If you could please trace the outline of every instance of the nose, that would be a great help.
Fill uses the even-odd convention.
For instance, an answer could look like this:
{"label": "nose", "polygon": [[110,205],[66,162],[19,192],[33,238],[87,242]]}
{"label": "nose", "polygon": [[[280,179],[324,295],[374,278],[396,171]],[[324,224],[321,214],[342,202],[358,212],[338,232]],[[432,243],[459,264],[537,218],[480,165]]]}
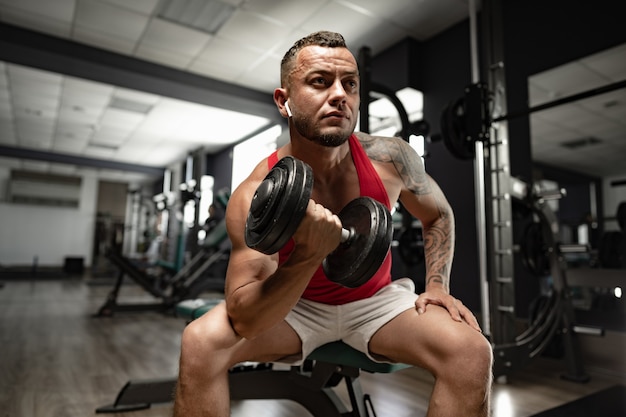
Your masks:
{"label": "nose", "polygon": [[347,93],[342,82],[339,79],[334,82],[330,88],[330,95],[329,99],[332,105],[342,104],[346,102]]}

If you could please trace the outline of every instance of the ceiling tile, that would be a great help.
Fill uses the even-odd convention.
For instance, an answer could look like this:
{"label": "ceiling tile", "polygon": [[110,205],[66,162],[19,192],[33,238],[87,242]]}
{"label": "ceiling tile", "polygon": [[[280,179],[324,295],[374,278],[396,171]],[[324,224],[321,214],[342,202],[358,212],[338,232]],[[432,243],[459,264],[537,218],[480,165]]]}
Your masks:
{"label": "ceiling tile", "polygon": [[36,15],[45,16],[48,18],[67,22],[71,22],[74,12],[74,8],[75,0],[62,0],[46,1],[42,2],[41,0],[0,0],[0,7],[3,13],[5,9],[13,9],[22,11],[29,14]]}
{"label": "ceiling tile", "polygon": [[136,141],[128,141],[125,143],[121,144],[117,151],[116,156],[116,160],[128,163],[139,163],[143,164],[152,165],[152,161],[149,163],[146,162],[146,156],[148,152],[152,151],[154,144],[148,143],[143,143]]}
{"label": "ceiling tile", "polygon": [[17,141],[14,128],[12,124],[8,124],[11,123],[0,117],[0,143],[4,145],[16,145]]}
{"label": "ceiling tile", "polygon": [[64,93],[69,94],[83,94],[92,97],[100,97],[104,96],[103,100],[108,100],[108,96],[113,92],[114,88],[113,86],[89,80],[87,80],[75,77],[65,76],[63,80]]}
{"label": "ceiling tile", "polygon": [[171,163],[172,160],[182,160],[187,156],[187,151],[178,144],[174,143],[162,143],[155,146],[149,151],[144,154],[144,161],[150,161],[150,166],[165,166]]}
{"label": "ceiling tile", "polygon": [[49,168],[49,172],[54,174],[65,175],[74,175],[76,172],[76,166],[72,165],[64,164],[52,163]]}
{"label": "ceiling tile", "polygon": [[[0,167],[5,168],[11,168],[16,169],[21,167],[21,160],[12,158],[0,157]],[[0,143],[2,143],[2,139],[0,136]]]}
{"label": "ceiling tile", "polygon": [[256,90],[267,91],[269,95],[273,94],[274,89],[280,86],[280,63],[281,59],[276,58],[272,56],[266,56],[263,60],[237,78],[236,81],[249,86],[254,85]]}
{"label": "ceiling tile", "polygon": [[132,131],[145,119],[145,115],[123,110],[109,108],[104,111],[99,124],[104,127],[113,127],[119,129],[123,129],[127,131]]}
{"label": "ceiling tile", "polygon": [[285,24],[281,24],[265,19],[254,13],[248,12],[244,10],[236,10],[230,20],[226,22],[218,32],[219,37],[231,40],[237,44],[250,46],[266,50],[278,44],[286,34],[290,32],[291,28]]}
{"label": "ceiling tile", "polygon": [[209,43],[202,52],[189,67],[189,70],[196,73],[203,74],[216,78],[232,81],[240,74],[244,72],[251,62],[255,62],[263,55],[263,51],[259,49],[254,49],[247,47],[242,47],[233,41],[215,36]]}
{"label": "ceiling tile", "polygon": [[381,22],[380,19],[364,14],[344,5],[330,1],[306,21],[302,24],[301,29],[310,32],[321,30],[327,30],[339,32],[344,36],[348,45],[354,45],[354,42],[361,37],[363,27],[370,27],[375,26]]}
{"label": "ceiling tile", "polygon": [[[543,89],[546,93],[548,97],[552,97],[551,101],[555,99],[569,96],[607,84],[607,79],[601,75],[578,62],[574,62],[544,72],[529,78],[529,82],[537,88]],[[532,97],[530,97],[532,107],[541,103]]]}
{"label": "ceiling tile", "polygon": [[118,0],[102,0],[102,1],[119,7],[125,9],[131,10],[138,13],[146,15],[151,15],[155,12],[160,0],[142,0],[138,1]]}
{"label": "ceiling tile", "polygon": [[626,44],[620,45],[602,52],[595,54],[590,57],[581,59],[582,64],[599,73],[605,76],[612,81],[620,81],[626,79]]}
{"label": "ceiling tile", "polygon": [[13,9],[5,8],[0,5],[0,20],[7,23],[54,36],[66,38],[70,36],[72,27],[71,25],[71,21],[62,21],[39,15],[32,14],[29,12]]}
{"label": "ceiling tile", "polygon": [[101,108],[93,109],[95,108],[78,107],[75,105],[68,106],[66,105],[62,105],[58,114],[58,124],[71,123],[86,126],[96,126],[102,114]]}
{"label": "ceiling tile", "polygon": [[155,63],[174,68],[181,69],[185,69],[189,66],[193,59],[192,56],[165,49],[144,44],[142,44],[137,47],[135,55],[138,58]]}
{"label": "ceiling tile", "polygon": [[168,51],[175,52],[180,55],[187,56],[194,56],[198,54],[211,38],[210,35],[187,27],[160,19],[154,17],[150,22],[138,46],[138,51],[144,46],[148,46],[154,48],[161,48]]}
{"label": "ceiling tile", "polygon": [[144,32],[148,23],[149,17],[139,13],[104,2],[93,0],[81,0],[78,4],[76,12],[75,23],[77,27],[87,28],[91,31],[114,37],[136,42]]}
{"label": "ceiling tile", "polygon": [[24,160],[22,165],[22,169],[29,171],[41,172],[45,172],[49,170],[50,164],[49,162],[44,162],[28,160]]}
{"label": "ceiling tile", "polygon": [[90,142],[93,144],[97,143],[97,144],[113,146],[117,149],[119,145],[123,143],[127,140],[131,133],[131,131],[127,129],[120,129],[108,127],[102,127],[95,131],[92,137]]}
{"label": "ceiling tile", "polygon": [[[467,17],[469,13],[468,7],[466,2],[462,0],[440,1],[442,0],[422,0],[393,10],[393,15],[386,13],[386,17],[399,26],[409,31],[417,40],[425,40],[434,34],[444,30],[449,27],[461,21]],[[433,18],[433,16],[438,16],[438,18]],[[386,3],[381,2],[381,5]]]}
{"label": "ceiling tile", "polygon": [[252,1],[244,2],[241,7],[244,10],[257,13],[276,21],[291,25],[293,27],[297,27],[311,16],[328,1],[326,0],[256,0]]}
{"label": "ceiling tile", "polygon": [[81,154],[86,147],[88,143],[88,138],[80,138],[76,137],[70,138],[66,137],[62,138],[56,137],[51,150],[61,153],[77,154]]}
{"label": "ceiling tile", "polygon": [[94,127],[90,125],[83,124],[69,123],[58,123],[55,130],[55,141],[60,141],[69,140],[73,141],[80,140],[81,143],[90,140],[94,133]]}
{"label": "ceiling tile", "polygon": [[94,158],[109,160],[113,158],[117,150],[88,145],[84,150],[83,153],[84,156]]}
{"label": "ceiling tile", "polygon": [[116,35],[94,30],[88,26],[82,26],[77,24],[74,26],[72,39],[79,42],[98,48],[127,55],[132,55],[136,44],[136,40],[126,39]]}

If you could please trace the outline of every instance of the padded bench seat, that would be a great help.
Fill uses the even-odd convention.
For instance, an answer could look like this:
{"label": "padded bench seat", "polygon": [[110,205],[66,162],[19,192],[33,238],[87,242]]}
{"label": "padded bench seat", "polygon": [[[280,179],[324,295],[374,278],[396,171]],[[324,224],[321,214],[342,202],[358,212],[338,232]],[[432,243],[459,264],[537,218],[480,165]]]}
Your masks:
{"label": "padded bench seat", "polygon": [[[390,373],[410,367],[410,365],[402,364],[394,364],[374,362],[361,352],[340,341],[336,341],[323,345],[312,352],[307,359],[353,367],[358,368],[371,373]],[[198,318],[224,300],[220,299],[196,299],[194,300],[186,300],[177,304],[176,309],[176,314],[181,317],[191,320]]]}

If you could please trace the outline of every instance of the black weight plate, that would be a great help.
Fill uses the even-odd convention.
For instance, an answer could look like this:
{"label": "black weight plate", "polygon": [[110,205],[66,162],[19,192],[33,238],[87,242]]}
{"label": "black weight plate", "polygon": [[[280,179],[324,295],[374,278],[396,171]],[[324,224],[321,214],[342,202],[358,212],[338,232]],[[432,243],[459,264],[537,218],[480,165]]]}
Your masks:
{"label": "black weight plate", "polygon": [[387,256],[392,238],[393,226],[391,215],[387,209],[380,203],[368,197],[360,197],[350,202],[338,215],[344,228],[349,230],[354,229],[355,233],[354,237],[342,243],[330,254],[326,257],[323,263],[323,268],[326,275],[330,280],[346,287],[355,288],[367,282],[377,271]]}
{"label": "black weight plate", "polygon": [[285,156],[270,171],[258,187],[252,200],[246,223],[245,236],[246,244],[251,248],[266,254],[272,254],[278,252],[289,240],[295,232],[305,214],[312,190],[313,182],[313,173],[311,167],[305,163],[290,156]]}
{"label": "black weight plate", "polygon": [[550,261],[549,248],[544,237],[542,223],[532,222],[526,226],[520,246],[522,261],[529,272],[538,277],[544,277],[550,274]]}
{"label": "black weight plate", "polygon": [[468,138],[465,119],[466,115],[464,99],[459,99],[445,107],[441,114],[440,122],[442,135],[445,146],[452,155],[460,159],[465,160],[473,159],[475,156],[475,146],[473,141]]}

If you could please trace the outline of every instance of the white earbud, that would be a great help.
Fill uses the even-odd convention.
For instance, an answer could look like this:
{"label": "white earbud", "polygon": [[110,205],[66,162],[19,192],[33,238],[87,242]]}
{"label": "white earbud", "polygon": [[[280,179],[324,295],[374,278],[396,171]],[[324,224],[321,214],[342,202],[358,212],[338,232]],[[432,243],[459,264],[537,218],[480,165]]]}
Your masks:
{"label": "white earbud", "polygon": [[289,117],[291,118],[292,117],[292,113],[289,106],[288,101],[285,101],[284,106],[285,104],[285,108],[287,112],[288,116]]}

